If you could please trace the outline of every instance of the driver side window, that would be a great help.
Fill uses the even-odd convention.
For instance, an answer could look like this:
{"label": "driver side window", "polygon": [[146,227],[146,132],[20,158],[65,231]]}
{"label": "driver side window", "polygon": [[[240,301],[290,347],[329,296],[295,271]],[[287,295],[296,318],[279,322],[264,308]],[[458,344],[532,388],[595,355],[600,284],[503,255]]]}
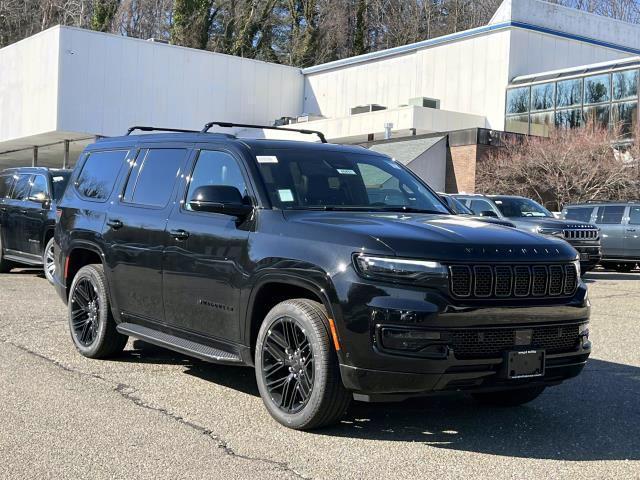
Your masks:
{"label": "driver side window", "polygon": [[364,183],[370,204],[375,205],[375,204],[393,206],[407,206],[411,204],[409,196],[415,195],[408,187],[400,184],[399,179],[379,168],[370,164],[358,163],[358,169],[359,169]]}

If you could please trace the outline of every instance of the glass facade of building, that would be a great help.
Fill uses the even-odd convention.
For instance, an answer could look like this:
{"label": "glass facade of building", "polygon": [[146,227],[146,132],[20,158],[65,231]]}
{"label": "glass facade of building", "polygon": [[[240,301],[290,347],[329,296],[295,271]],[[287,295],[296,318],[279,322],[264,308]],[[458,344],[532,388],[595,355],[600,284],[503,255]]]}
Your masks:
{"label": "glass facade of building", "polygon": [[506,113],[505,130],[509,132],[545,136],[553,127],[568,128],[578,127],[590,121],[594,121],[604,126],[620,128],[623,135],[630,135],[636,128],[638,120],[638,101],[640,72],[638,68],[629,68],[615,71],[535,83],[508,88],[506,98]]}

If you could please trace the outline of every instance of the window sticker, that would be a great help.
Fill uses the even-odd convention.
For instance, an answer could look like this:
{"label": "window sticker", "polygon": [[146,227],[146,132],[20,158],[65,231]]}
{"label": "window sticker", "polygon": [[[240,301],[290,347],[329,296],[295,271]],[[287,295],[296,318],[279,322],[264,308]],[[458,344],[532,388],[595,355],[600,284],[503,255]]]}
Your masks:
{"label": "window sticker", "polygon": [[278,190],[278,194],[281,201],[284,202],[293,202],[294,200],[292,192],[290,189],[280,189],[282,190]]}
{"label": "window sticker", "polygon": [[55,176],[53,177],[52,178],[53,182],[59,182],[64,180],[64,177],[60,176]]}
{"label": "window sticker", "polygon": [[258,162],[262,164],[265,163],[277,164],[278,160],[276,156],[260,156],[260,155],[256,157]]}
{"label": "window sticker", "polygon": [[339,173],[343,175],[357,175],[355,171],[351,169],[337,169],[338,173]]}

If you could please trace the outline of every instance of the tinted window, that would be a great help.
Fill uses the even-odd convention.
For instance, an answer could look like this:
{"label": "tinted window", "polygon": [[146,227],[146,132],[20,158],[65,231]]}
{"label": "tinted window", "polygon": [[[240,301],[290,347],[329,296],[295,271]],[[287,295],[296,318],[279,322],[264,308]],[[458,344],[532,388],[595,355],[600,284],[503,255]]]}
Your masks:
{"label": "tinted window", "polygon": [[128,152],[122,150],[118,151],[107,151],[90,153],[83,166],[81,172],[76,181],[76,188],[81,195],[88,198],[103,201],[109,197],[113,189],[120,167]]}
{"label": "tinted window", "polygon": [[56,172],[52,173],[53,195],[53,200],[58,201],[61,199],[69,180],[70,176],[70,172]]}
{"label": "tinted window", "polygon": [[593,207],[579,207],[577,208],[569,208],[566,213],[565,218],[569,220],[581,221],[586,222],[591,222],[591,216],[593,211]]}
{"label": "tinted window", "polygon": [[599,207],[598,212],[596,223],[601,224],[620,224],[622,221],[624,213],[626,206],[606,206],[604,207]]}
{"label": "tinted window", "polygon": [[523,87],[519,88],[511,89],[507,91],[507,104],[506,111],[508,114],[529,112],[529,87]]}
{"label": "tinted window", "polygon": [[580,79],[561,81],[557,83],[557,107],[566,107],[580,105],[582,98],[582,80]]}
{"label": "tinted window", "polygon": [[11,175],[7,175],[3,176],[0,176],[0,199],[8,197],[9,194],[14,180],[14,177]]}
{"label": "tinted window", "polygon": [[609,101],[611,97],[610,92],[610,76],[607,74],[584,78],[584,104],[591,104]]}
{"label": "tinted window", "polygon": [[609,122],[610,112],[610,105],[603,105],[605,106],[589,107],[584,109],[584,117],[585,121],[589,124],[593,122],[594,124],[599,125],[604,128],[608,127]]}
{"label": "tinted window", "polygon": [[247,196],[248,192],[244,178],[242,174],[241,169],[234,157],[224,152],[203,150],[200,153],[191,177],[187,197],[186,209],[191,210],[188,202],[193,196],[193,192],[201,186],[216,185],[232,186],[237,188],[243,197]]}
{"label": "tinted window", "polygon": [[529,134],[529,115],[517,115],[515,116],[510,116],[506,118],[505,130],[509,132],[525,134]]}
{"label": "tinted window", "polygon": [[18,175],[14,187],[11,193],[11,198],[17,200],[24,200],[28,197],[31,185],[30,186],[30,181],[31,175]]}
{"label": "tinted window", "polygon": [[640,206],[631,206],[630,209],[629,220],[629,224],[636,225],[640,225]]}
{"label": "tinted window", "polygon": [[626,102],[622,103],[613,104],[612,119],[614,126],[618,129],[620,134],[630,136],[637,129],[638,111],[638,102]]}
{"label": "tinted window", "polygon": [[31,183],[31,187],[29,195],[29,199],[37,201],[43,201],[48,198],[48,185],[47,178],[42,175],[36,175],[33,179]]}
{"label": "tinted window", "polygon": [[555,118],[555,125],[562,128],[574,128],[578,127],[582,125],[582,109],[569,109],[567,110],[557,110]]}
{"label": "tinted window", "polygon": [[498,208],[502,213],[506,217],[554,217],[551,213],[541,205],[531,199],[525,198],[499,197],[493,199]]}
{"label": "tinted window", "polygon": [[554,83],[548,83],[533,86],[531,93],[531,111],[552,109],[554,106]]}
{"label": "tinted window", "polygon": [[125,191],[124,201],[143,205],[163,207],[168,203],[174,186],[175,180],[178,175],[187,151],[183,149],[151,149],[141,151],[133,165]]}
{"label": "tinted window", "polygon": [[613,89],[613,96],[615,100],[622,100],[637,97],[638,93],[638,70],[631,70],[629,71],[615,72],[612,77]]}
{"label": "tinted window", "polygon": [[490,211],[496,212],[495,210],[490,202],[486,200],[477,199],[469,200],[469,207],[474,213],[479,215],[481,212]]}

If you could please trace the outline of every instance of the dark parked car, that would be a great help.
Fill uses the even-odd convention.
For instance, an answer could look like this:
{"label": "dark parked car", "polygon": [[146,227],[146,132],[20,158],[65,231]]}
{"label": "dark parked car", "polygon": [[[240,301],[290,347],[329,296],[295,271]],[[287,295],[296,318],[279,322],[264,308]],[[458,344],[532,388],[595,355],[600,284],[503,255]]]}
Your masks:
{"label": "dark parked car", "polygon": [[537,202],[528,198],[517,196],[495,195],[472,195],[456,194],[455,197],[462,201],[477,215],[491,216],[513,222],[517,228],[549,236],[553,236],[564,239],[576,249],[580,255],[581,268],[583,273],[592,270],[597,265],[601,258],[601,248],[599,228],[587,222],[575,221],[568,221],[555,218],[553,214]]}
{"label": "dark parked car", "polygon": [[8,272],[14,267],[22,265],[31,266],[43,266],[46,278],[52,282],[54,270],[53,237],[56,218],[56,205],[65,190],[71,171],[66,170],[31,167],[5,169],[0,172],[0,272]]}
{"label": "dark parked car", "polygon": [[463,216],[467,218],[487,223],[515,228],[516,227],[514,223],[507,220],[497,218],[493,216],[485,216],[477,215],[462,202],[452,195],[438,192],[438,194],[443,201],[455,214]]}
{"label": "dark parked car", "polygon": [[101,358],[120,353],[130,335],[210,362],[254,366],[260,394],[270,414],[283,425],[299,429],[319,427],[339,420],[352,398],[365,401],[394,400],[441,391],[466,391],[482,402],[513,406],[533,400],[547,387],[580,374],[591,351],[588,324],[590,309],[575,250],[562,240],[456,218],[433,191],[406,168],[386,156],[362,148],[308,142],[242,139],[205,130],[198,133],[165,133],[102,139],[87,147],[78,162],[60,206],[61,215],[56,228],[56,288],[68,307],[70,332],[76,348],[86,357]]}
{"label": "dark parked car", "polygon": [[640,201],[632,202],[591,202],[587,204],[566,205],[562,213],[564,218],[571,221],[585,221],[594,223],[601,229],[602,245],[602,265],[607,268],[612,268],[621,272],[631,271],[640,261]]}

